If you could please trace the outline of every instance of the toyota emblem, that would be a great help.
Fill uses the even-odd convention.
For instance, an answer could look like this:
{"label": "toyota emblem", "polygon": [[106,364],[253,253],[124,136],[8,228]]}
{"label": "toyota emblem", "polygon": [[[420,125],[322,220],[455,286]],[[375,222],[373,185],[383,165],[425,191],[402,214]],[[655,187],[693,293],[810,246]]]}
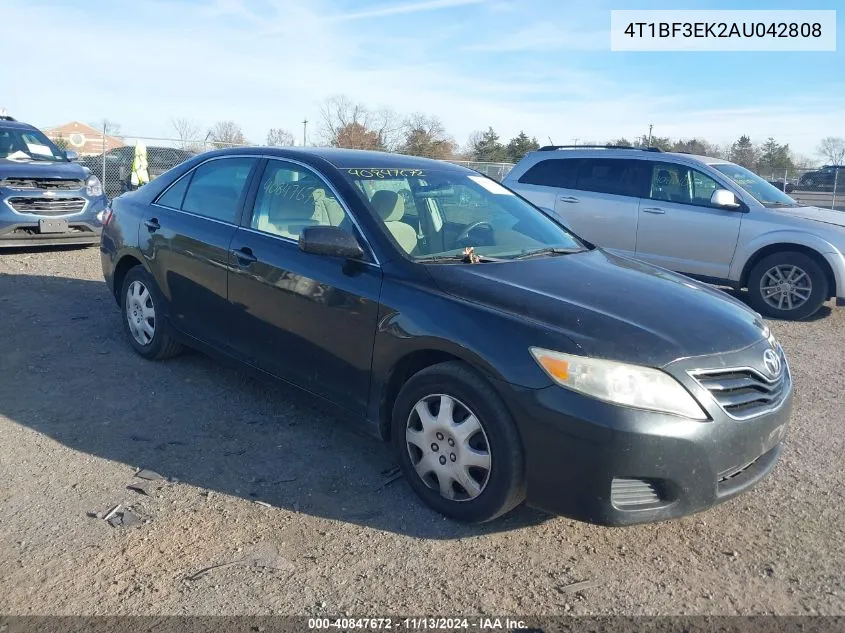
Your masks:
{"label": "toyota emblem", "polygon": [[771,349],[767,349],[763,355],[763,364],[770,377],[775,378],[780,375],[782,367],[781,361],[777,353]]}

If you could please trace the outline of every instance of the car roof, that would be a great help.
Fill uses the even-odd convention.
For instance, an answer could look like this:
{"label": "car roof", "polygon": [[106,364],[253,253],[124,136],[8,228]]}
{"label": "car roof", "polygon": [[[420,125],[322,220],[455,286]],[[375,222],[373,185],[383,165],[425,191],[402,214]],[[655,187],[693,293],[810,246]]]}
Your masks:
{"label": "car roof", "polygon": [[337,168],[343,169],[358,168],[366,169],[375,168],[436,169],[442,171],[462,172],[476,174],[476,172],[454,164],[438,160],[387,152],[329,147],[238,147],[219,150],[213,153],[221,155],[232,154],[239,154],[247,151],[267,156],[276,156],[286,158],[299,158],[306,159],[314,157],[322,159]]}
{"label": "car roof", "polygon": [[527,154],[535,160],[531,162],[538,162],[544,158],[562,159],[567,157],[576,158],[599,158],[603,157],[614,158],[629,158],[653,160],[679,159],[698,162],[709,165],[716,164],[731,164],[727,160],[700,155],[680,152],[666,152],[651,150],[644,148],[616,148],[612,147],[602,148],[589,148],[579,149],[575,146],[561,150],[549,151],[537,151]]}
{"label": "car roof", "polygon": [[33,126],[29,124],[18,121],[11,120],[0,118],[0,128],[21,129],[25,129],[27,130],[38,129]]}

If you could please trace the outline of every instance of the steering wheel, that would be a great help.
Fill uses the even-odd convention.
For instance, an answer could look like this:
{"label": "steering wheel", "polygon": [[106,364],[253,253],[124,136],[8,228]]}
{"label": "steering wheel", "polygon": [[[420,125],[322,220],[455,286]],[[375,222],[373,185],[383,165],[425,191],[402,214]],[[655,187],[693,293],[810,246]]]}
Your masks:
{"label": "steering wheel", "polygon": [[469,240],[470,234],[477,229],[483,226],[488,233],[492,234],[494,231],[494,227],[487,221],[478,221],[471,224],[461,232],[455,240],[457,245],[462,246],[471,246],[472,244],[463,243]]}

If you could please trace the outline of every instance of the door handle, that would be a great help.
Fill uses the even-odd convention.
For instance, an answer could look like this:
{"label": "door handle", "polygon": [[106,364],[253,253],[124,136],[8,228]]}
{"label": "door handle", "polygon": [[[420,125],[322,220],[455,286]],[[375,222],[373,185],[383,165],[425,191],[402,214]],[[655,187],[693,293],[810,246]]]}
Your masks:
{"label": "door handle", "polygon": [[145,220],[144,223],[150,233],[153,233],[161,228],[161,226],[156,217],[151,219]]}
{"label": "door handle", "polygon": [[575,197],[569,196],[561,196],[559,199],[560,201],[568,203],[578,203],[579,199]]}
{"label": "door handle", "polygon": [[237,260],[239,266],[246,267],[257,261],[257,258],[249,247],[243,247],[239,249],[233,249],[232,253]]}
{"label": "door handle", "polygon": [[647,213],[656,214],[665,214],[665,210],[661,208],[655,207],[644,207],[642,210]]}

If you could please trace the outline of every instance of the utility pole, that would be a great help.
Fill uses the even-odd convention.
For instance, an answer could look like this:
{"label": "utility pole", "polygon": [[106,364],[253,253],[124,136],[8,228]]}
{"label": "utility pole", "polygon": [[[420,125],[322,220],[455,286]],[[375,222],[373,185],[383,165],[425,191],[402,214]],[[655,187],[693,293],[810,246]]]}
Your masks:
{"label": "utility pole", "polygon": [[308,121],[307,118],[303,120],[303,145],[304,147],[307,143],[307,125]]}
{"label": "utility pole", "polygon": [[577,137],[573,137],[572,139],[575,146],[577,146],[579,138]]}
{"label": "utility pole", "polygon": [[106,140],[107,122],[104,118],[103,125],[102,148],[102,177],[101,182],[104,189],[106,185]]}
{"label": "utility pole", "polygon": [[647,143],[646,147],[650,147],[651,145],[653,124],[649,124],[649,130]]}

